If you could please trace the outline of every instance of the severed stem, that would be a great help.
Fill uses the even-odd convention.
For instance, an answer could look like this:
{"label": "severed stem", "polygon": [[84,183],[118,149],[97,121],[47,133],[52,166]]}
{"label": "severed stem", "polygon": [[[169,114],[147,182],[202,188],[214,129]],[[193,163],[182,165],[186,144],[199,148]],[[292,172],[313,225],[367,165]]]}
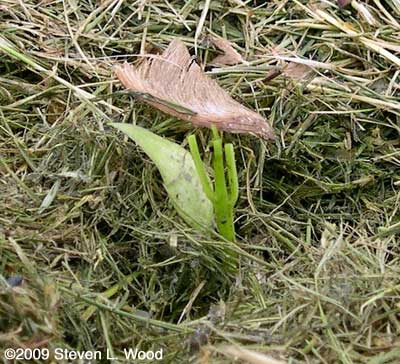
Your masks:
{"label": "severed stem", "polygon": [[227,167],[229,185],[229,189],[230,201],[232,208],[236,203],[238,199],[239,195],[238,181],[236,164],[233,145],[229,143],[225,145],[225,156]]}
{"label": "severed stem", "polygon": [[[224,148],[222,140],[216,127],[212,126],[213,139],[212,143],[214,155],[213,157],[214,177],[214,191],[209,178],[207,174],[203,163],[201,159],[195,135],[192,135],[188,138],[190,151],[197,171],[205,193],[212,203],[213,203],[217,226],[219,233],[229,241],[235,241],[234,218],[233,208],[238,199],[239,194],[237,173],[234,152],[233,144],[226,144]],[[228,185],[225,174],[224,155],[227,168]]]}

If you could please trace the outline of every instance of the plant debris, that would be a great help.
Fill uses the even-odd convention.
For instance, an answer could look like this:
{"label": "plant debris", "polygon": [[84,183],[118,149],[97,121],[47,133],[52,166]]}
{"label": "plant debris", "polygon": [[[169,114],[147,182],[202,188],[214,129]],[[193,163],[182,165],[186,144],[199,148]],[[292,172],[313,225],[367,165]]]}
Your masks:
{"label": "plant debris", "polygon": [[[192,59],[184,43],[178,39],[174,39],[162,55],[145,60],[136,68],[126,63],[116,68],[115,73],[126,88],[144,95],[140,98],[145,102],[162,111],[183,120],[188,121],[197,126],[210,127],[214,125],[220,130],[235,133],[250,133],[266,139],[274,139],[274,132],[262,116],[238,103],[223,89],[213,80],[204,74],[198,65]],[[180,106],[193,112],[181,112]]]}
{"label": "plant debris", "polygon": [[[138,0],[66,1],[0,0],[0,362],[6,348],[62,348],[113,353],[123,364],[124,350],[136,347],[164,352],[163,364],[240,364],[278,362],[294,364],[398,364],[400,355],[400,62],[399,58],[400,0],[355,1],[343,10],[335,1],[293,0],[289,1],[233,0],[226,1]],[[165,50],[174,38],[191,46],[210,33],[228,39],[246,51],[246,62],[230,67],[214,67],[204,73],[237,100],[266,118],[277,134],[274,144],[248,134],[223,134],[224,142],[234,144],[239,192],[235,215],[236,244],[188,226],[170,205],[160,172],[140,148],[109,125],[110,121],[142,127],[187,149],[188,136],[195,133],[202,159],[213,182],[210,132],[167,115],[121,91],[112,68],[154,49]],[[283,70],[284,62],[304,64],[313,70],[312,77],[297,81],[284,75],[262,82],[269,71]],[[159,97],[157,104],[189,116],[197,113]],[[196,56],[200,64],[207,64],[212,52],[199,46]],[[227,269],[227,263],[234,248],[238,263],[237,271]],[[354,3],[363,4],[373,18],[362,16]],[[280,59],[272,52],[279,49]]]}
{"label": "plant debris", "polygon": [[247,63],[239,53],[233,47],[231,43],[227,40],[223,38],[212,35],[209,35],[207,38],[213,45],[224,53],[215,57],[210,63],[216,65],[234,65],[242,63]]}

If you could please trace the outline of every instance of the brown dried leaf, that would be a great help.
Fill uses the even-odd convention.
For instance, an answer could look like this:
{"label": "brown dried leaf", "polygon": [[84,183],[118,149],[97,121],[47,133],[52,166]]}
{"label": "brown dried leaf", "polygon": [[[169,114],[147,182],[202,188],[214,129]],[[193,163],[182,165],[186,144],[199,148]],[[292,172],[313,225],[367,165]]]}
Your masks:
{"label": "brown dried leaf", "polygon": [[308,66],[304,64],[292,62],[291,62],[283,69],[282,74],[290,78],[297,80],[304,80],[308,78],[313,72],[313,70]]}
{"label": "brown dried leaf", "polygon": [[338,2],[339,6],[343,8],[344,7],[345,7],[350,4],[352,0],[338,0]]}
{"label": "brown dried leaf", "polygon": [[183,120],[191,122],[194,126],[210,127],[214,124],[218,129],[234,133],[251,133],[266,139],[274,139],[274,133],[272,129],[262,116],[238,103],[212,79],[206,76],[199,67],[192,59],[185,45],[180,40],[174,39],[162,55],[145,60],[136,68],[126,63],[116,68],[116,75],[126,88],[143,95],[141,99],[145,102],[162,111]]}
{"label": "brown dried leaf", "polygon": [[221,50],[225,54],[219,55],[212,60],[211,63],[217,65],[235,65],[241,63],[246,63],[242,57],[233,47],[229,41],[223,38],[218,37],[210,35],[208,38],[211,43],[216,47]]}

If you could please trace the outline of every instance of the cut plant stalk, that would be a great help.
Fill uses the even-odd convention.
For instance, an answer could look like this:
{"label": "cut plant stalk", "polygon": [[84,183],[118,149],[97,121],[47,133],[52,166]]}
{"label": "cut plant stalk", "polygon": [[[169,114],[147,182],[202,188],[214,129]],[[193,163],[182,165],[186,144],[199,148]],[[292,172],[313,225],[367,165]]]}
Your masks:
{"label": "cut plant stalk", "polygon": [[[210,179],[207,174],[203,163],[201,159],[195,134],[188,137],[190,151],[198,174],[200,178],[204,192],[213,205],[218,231],[223,237],[230,241],[235,241],[234,216],[233,210],[238,198],[238,180],[233,145],[229,143],[223,147],[222,140],[215,126],[212,127],[213,137],[212,143],[214,154],[213,158],[214,176],[214,189],[212,186]],[[225,175],[224,156],[227,168],[227,179]]]}

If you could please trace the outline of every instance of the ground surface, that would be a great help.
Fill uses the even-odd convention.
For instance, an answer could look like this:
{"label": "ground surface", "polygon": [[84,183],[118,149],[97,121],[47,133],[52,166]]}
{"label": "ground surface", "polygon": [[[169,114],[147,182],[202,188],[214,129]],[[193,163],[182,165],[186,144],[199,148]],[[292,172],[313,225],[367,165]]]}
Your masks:
{"label": "ground surface", "polygon": [[[272,363],[266,358],[250,359],[257,351],[285,363],[398,363],[400,352],[399,208],[400,204],[400,128],[399,123],[400,5],[398,0],[355,1],[343,10],[333,1],[138,1],[98,0],[33,1],[1,0],[0,5],[0,309],[0,356],[6,347],[39,347],[107,351],[122,358],[124,348],[164,349],[164,363]],[[218,52],[202,39],[210,32],[227,38],[250,64],[205,69],[238,101],[260,112],[272,123],[277,135],[276,143],[266,143],[252,136],[224,135],[235,145],[241,194],[235,215],[241,265],[236,270],[224,270],[229,244],[193,230],[178,217],[170,205],[155,165],[130,141],[106,124],[110,121],[137,123],[186,147],[186,138],[194,131],[205,147],[210,136],[209,130],[197,130],[116,92],[120,90],[111,67],[125,60],[135,62],[137,53],[161,51],[177,36],[192,48],[197,40],[199,64],[208,64]],[[11,288],[4,280],[19,276],[23,278],[22,285]],[[302,58],[307,66],[299,66],[276,57]],[[274,78],[266,76],[283,67],[284,73]],[[238,355],[237,346],[251,351]]]}

